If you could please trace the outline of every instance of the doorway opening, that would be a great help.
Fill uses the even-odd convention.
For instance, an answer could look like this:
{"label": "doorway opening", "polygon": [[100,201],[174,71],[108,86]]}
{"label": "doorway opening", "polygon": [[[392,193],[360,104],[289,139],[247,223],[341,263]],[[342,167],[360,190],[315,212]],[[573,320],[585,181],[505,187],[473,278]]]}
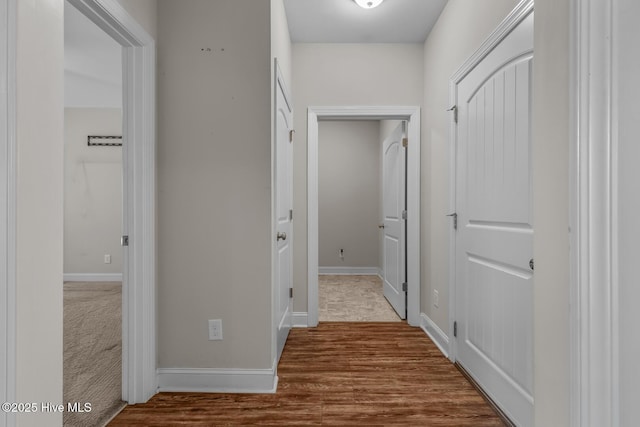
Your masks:
{"label": "doorway opening", "polygon": [[64,425],[102,424],[121,410],[125,404],[122,400],[122,247],[120,243],[123,222],[122,81],[122,47],[69,3],[64,2],[64,122],[64,216],[63,355],[63,404],[85,401],[92,402],[91,413],[67,412],[63,414]]}
{"label": "doorway opening", "polygon": [[[404,247],[397,245],[399,236],[388,236],[392,231],[405,231],[403,226],[393,230],[393,217],[401,217],[395,211],[404,210],[404,191],[406,180],[404,169],[406,151],[400,146],[404,130],[402,121],[386,120],[342,120],[338,121],[320,121],[319,126],[319,191],[319,321],[400,321],[406,318],[406,292],[401,291],[401,285],[405,280]],[[388,169],[384,165],[395,167],[401,160],[401,170]],[[400,154],[402,158],[398,157],[390,165],[389,156]]]}
{"label": "doorway opening", "polygon": [[406,257],[407,307],[406,311],[408,323],[413,326],[419,326],[420,322],[419,304],[420,280],[420,267],[419,263],[420,251],[419,243],[420,197],[420,107],[374,107],[310,107],[308,111],[308,174],[307,178],[308,192],[308,326],[317,326],[319,319],[319,221],[318,166],[319,154],[318,121],[365,121],[398,120],[407,122],[406,134],[408,139],[406,168],[407,174],[406,199],[406,224],[407,230]]}
{"label": "doorway opening", "polygon": [[122,337],[122,400],[131,404],[146,402],[157,390],[156,366],[155,275],[155,60],[155,41],[126,11],[121,5],[115,2],[106,3],[99,0],[67,0],[70,4],[100,28],[121,46],[123,87],[122,94],[122,179],[122,219]]}

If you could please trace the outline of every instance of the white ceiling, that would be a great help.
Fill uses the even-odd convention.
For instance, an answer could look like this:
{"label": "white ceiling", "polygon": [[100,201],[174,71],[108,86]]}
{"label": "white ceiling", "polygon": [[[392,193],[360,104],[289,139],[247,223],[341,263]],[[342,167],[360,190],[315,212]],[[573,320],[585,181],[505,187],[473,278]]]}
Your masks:
{"label": "white ceiling", "polygon": [[374,9],[362,9],[352,0],[284,0],[291,38],[293,43],[420,43],[424,42],[448,0],[387,0]]}
{"label": "white ceiling", "polygon": [[65,107],[103,107],[122,108],[122,50],[120,45],[70,4],[65,1],[64,50],[65,84]]}

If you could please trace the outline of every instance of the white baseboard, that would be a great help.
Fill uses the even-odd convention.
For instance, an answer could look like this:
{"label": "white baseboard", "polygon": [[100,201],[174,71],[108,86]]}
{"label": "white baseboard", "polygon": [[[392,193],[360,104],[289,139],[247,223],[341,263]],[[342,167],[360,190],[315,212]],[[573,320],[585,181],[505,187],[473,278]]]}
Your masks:
{"label": "white baseboard", "polygon": [[122,282],[122,273],[66,273],[62,276],[64,281],[87,282]]}
{"label": "white baseboard", "polygon": [[275,393],[277,388],[278,380],[275,369],[210,369],[204,368],[200,369],[188,368],[159,368],[157,374],[158,392],[196,392],[219,393]]}
{"label": "white baseboard", "polygon": [[292,315],[292,325],[293,327],[304,328],[308,327],[308,313],[306,312],[293,312]]}
{"label": "white baseboard", "polygon": [[320,275],[381,275],[381,270],[377,267],[319,267],[318,271]]}
{"label": "white baseboard", "polygon": [[420,325],[421,329],[427,334],[440,350],[445,357],[449,358],[449,338],[425,313],[421,313],[420,318],[421,318]]}

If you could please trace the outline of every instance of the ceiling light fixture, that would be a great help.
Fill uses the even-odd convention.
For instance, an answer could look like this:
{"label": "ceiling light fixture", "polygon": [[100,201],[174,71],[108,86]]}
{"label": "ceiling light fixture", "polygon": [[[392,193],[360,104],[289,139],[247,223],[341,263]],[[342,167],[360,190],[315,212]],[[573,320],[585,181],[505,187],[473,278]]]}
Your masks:
{"label": "ceiling light fixture", "polygon": [[380,5],[383,1],[384,0],[354,0],[359,6],[365,9],[372,9]]}

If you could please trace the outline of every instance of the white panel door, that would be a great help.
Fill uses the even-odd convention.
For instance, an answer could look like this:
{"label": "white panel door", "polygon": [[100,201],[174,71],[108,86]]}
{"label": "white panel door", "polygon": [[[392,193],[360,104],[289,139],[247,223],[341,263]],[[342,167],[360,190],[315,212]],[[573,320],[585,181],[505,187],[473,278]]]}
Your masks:
{"label": "white panel door", "polygon": [[402,319],[406,319],[406,291],[402,289],[406,279],[406,223],[403,217],[403,213],[406,209],[406,149],[402,143],[404,132],[404,123],[400,123],[383,143],[383,226],[384,235],[383,244],[383,289],[384,295]]}
{"label": "white panel door", "polygon": [[459,226],[456,236],[456,286],[457,360],[473,377],[510,418],[519,426],[533,426],[533,271],[532,267],[533,241],[531,159],[531,78],[533,55],[533,12],[459,83],[457,89],[458,121],[456,199]]}
{"label": "white panel door", "polygon": [[276,181],[275,198],[276,232],[275,236],[276,254],[275,268],[276,286],[277,349],[277,356],[279,360],[291,327],[291,315],[292,309],[290,289],[292,288],[292,146],[291,138],[292,122],[292,109],[282,79],[278,71],[276,90],[276,107],[275,124],[276,130],[275,177]]}

